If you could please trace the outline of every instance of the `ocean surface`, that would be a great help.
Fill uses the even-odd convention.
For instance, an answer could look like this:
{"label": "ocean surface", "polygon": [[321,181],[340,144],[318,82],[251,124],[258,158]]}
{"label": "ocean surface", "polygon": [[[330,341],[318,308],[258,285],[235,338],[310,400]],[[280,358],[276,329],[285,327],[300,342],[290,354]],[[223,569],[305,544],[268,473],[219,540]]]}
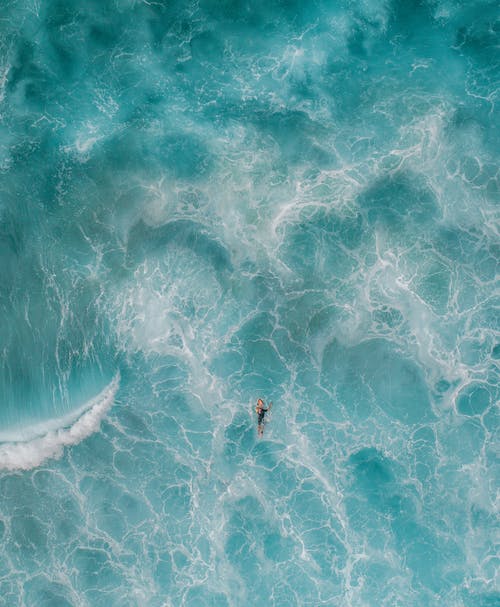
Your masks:
{"label": "ocean surface", "polygon": [[[0,11],[0,607],[497,607],[500,603],[499,511],[500,227],[500,15],[496,1],[473,0],[1,0]],[[255,404],[258,397],[274,404],[262,440],[257,436]]]}

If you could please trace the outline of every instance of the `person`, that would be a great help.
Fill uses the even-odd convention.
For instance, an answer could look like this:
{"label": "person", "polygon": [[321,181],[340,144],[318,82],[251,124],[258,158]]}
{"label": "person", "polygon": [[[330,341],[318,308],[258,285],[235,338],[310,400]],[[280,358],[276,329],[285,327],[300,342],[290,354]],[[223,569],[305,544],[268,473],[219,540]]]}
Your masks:
{"label": "person", "polygon": [[257,402],[256,408],[256,412],[258,416],[258,433],[259,437],[262,437],[264,432],[264,418],[266,413],[270,410],[272,406],[272,402],[270,402],[268,407],[266,408],[263,400],[260,397]]}

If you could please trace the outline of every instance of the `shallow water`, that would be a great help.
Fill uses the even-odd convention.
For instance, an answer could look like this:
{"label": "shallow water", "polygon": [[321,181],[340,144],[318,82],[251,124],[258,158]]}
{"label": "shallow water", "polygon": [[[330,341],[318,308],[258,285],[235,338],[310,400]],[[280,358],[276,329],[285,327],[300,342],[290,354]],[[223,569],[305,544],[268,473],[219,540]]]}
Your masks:
{"label": "shallow water", "polygon": [[[498,13],[494,2],[387,0],[290,2],[87,0],[5,0],[0,7],[0,418],[0,606],[73,607],[407,606],[482,607],[498,605],[498,420],[500,344],[498,314],[499,216]],[[259,395],[274,404],[262,441],[257,438],[254,404]]]}

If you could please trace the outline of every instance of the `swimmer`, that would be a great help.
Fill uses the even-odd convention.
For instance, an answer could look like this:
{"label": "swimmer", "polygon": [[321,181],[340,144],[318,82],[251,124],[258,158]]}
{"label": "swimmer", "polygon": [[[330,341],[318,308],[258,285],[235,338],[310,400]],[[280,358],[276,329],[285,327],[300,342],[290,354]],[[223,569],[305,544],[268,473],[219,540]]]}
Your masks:
{"label": "swimmer", "polygon": [[268,407],[266,408],[263,400],[260,397],[257,402],[256,409],[255,409],[258,416],[258,433],[259,437],[262,437],[264,432],[264,418],[266,413],[270,410],[272,406],[272,402],[270,402]]}

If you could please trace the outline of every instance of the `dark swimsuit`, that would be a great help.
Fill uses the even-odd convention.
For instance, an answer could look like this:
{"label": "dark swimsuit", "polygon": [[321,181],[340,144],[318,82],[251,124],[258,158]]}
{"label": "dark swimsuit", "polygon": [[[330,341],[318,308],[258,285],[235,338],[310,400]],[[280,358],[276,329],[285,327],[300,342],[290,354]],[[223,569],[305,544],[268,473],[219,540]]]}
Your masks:
{"label": "dark swimsuit", "polygon": [[260,425],[263,423],[265,414],[268,410],[269,409],[261,409],[259,413],[258,414],[258,425]]}

